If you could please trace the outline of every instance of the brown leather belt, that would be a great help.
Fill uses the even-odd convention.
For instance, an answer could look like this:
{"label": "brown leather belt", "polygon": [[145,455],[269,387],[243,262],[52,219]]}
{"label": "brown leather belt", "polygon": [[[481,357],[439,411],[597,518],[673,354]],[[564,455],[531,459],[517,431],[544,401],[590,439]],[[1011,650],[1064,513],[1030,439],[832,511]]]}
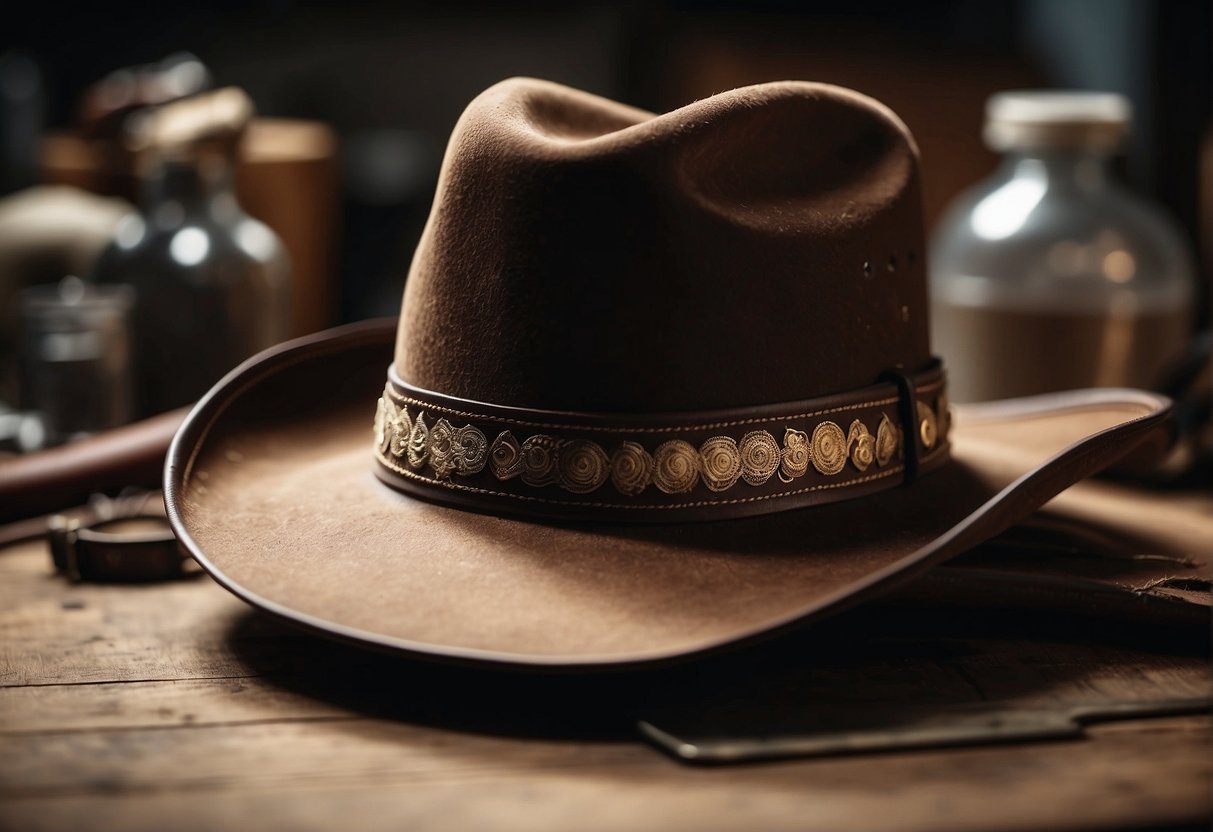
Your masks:
{"label": "brown leather belt", "polygon": [[73,581],[100,582],[143,582],[167,580],[195,571],[189,568],[192,562],[177,541],[168,524],[159,492],[142,492],[112,499],[97,495],[85,508],[49,517],[45,526],[55,570]]}
{"label": "brown leather belt", "polygon": [[915,374],[890,373],[883,382],[850,392],[804,401],[709,412],[666,414],[590,414],[529,410],[457,399],[408,385],[392,369],[375,417],[376,476],[393,487],[416,497],[469,509],[549,518],[599,521],[680,522],[749,516],[850,499],[899,485],[943,464],[949,458],[947,401],[943,369],[938,362]]}

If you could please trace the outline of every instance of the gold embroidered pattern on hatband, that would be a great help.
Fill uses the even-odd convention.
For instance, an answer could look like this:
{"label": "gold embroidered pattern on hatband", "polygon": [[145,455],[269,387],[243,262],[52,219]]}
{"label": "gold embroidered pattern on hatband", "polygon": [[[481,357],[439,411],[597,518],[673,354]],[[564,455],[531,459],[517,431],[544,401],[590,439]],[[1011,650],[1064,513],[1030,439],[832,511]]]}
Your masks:
{"label": "gold embroidered pattern on hatband", "polygon": [[[501,431],[491,443],[483,431],[471,424],[458,427],[443,417],[428,425],[426,413],[420,408],[414,417],[389,395],[390,384],[378,402],[374,425],[374,448],[386,461],[405,462],[414,470],[429,468],[436,480],[449,480],[452,475],[471,476],[487,468],[494,478],[502,482],[519,477],[532,488],[554,485],[572,494],[587,494],[602,488],[609,479],[616,491],[627,496],[639,495],[651,486],[669,495],[691,492],[701,480],[711,492],[729,491],[740,482],[759,487],[777,473],[786,484],[806,475],[810,467],[825,477],[838,477],[849,465],[861,474],[873,466],[881,469],[903,455],[904,432],[883,412],[874,434],[861,419],[854,419],[845,433],[837,421],[818,421],[811,433],[786,427],[782,447],[769,430],[748,431],[739,440],[725,435],[711,436],[697,447],[681,439],[666,440],[650,451],[637,441],[627,440],[608,450],[595,440],[534,434],[520,441],[510,430]],[[948,426],[947,401],[941,396],[934,409],[917,401],[917,433],[925,450],[933,449]]]}

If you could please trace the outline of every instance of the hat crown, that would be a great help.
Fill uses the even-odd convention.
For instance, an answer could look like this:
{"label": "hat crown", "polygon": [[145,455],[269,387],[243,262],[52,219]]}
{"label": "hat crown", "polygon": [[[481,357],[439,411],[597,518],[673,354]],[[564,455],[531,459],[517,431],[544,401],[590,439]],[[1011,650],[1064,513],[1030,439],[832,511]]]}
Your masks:
{"label": "hat crown", "polygon": [[487,90],[470,104],[452,134],[432,212],[409,273],[396,352],[396,372],[411,385],[460,398],[525,408],[598,412],[670,412],[715,409],[806,399],[869,385],[890,368],[918,369],[930,362],[917,151],[904,125],[881,104],[851,91],[820,84],[785,82],[736,89],[658,116],[547,82],[514,78]]}

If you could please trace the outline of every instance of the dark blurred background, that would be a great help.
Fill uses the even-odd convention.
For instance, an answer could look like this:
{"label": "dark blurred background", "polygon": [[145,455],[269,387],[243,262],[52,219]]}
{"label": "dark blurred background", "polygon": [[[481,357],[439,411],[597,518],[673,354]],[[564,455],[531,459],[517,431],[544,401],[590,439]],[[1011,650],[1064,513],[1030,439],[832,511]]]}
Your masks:
{"label": "dark blurred background", "polygon": [[998,89],[1049,86],[1112,90],[1127,94],[1135,108],[1135,132],[1124,173],[1138,190],[1165,204],[1184,226],[1209,278],[1210,194],[1201,192],[1202,146],[1207,158],[1213,98],[1213,3],[1131,0],[931,0],[927,2],[773,2],[491,3],[279,2],[121,5],[103,2],[77,6],[52,2],[8,4],[0,32],[0,53],[11,71],[4,76],[2,193],[39,181],[39,133],[72,127],[84,88],[118,67],[157,60],[186,49],[210,66],[216,85],[237,85],[249,91],[261,115],[324,121],[337,135],[340,204],[334,215],[335,243],[323,256],[331,290],[315,324],[395,313],[408,262],[428,209],[446,137],[466,102],[498,79],[521,74],[547,78],[660,112],[738,85],[778,79],[822,80],[856,88],[886,102],[906,120],[922,148],[928,224],[958,191],[988,173],[996,161],[979,137],[985,98]]}

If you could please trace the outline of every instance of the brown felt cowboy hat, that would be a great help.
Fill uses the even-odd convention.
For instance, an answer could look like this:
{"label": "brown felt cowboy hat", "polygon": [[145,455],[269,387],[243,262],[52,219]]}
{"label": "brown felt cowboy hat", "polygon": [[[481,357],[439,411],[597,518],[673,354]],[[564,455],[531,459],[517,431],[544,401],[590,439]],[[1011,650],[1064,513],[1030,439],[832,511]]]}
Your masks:
{"label": "brown felt cowboy hat", "polygon": [[327,634],[424,656],[516,666],[582,667],[632,665],[687,656],[777,631],[880,593],[1004,529],[1071,484],[1128,454],[1166,418],[1166,400],[1136,391],[1084,391],[949,412],[944,367],[929,353],[917,150],[904,125],[882,105],[852,91],[811,83],[774,83],[727,92],[659,116],[546,82],[514,78],[474,99],[453,132],[430,219],[411,266],[400,321],[359,325],[295,341],[261,354],[229,374],[192,412],[172,445],[165,474],[168,510],[179,538],[220,583],[254,605]]}

